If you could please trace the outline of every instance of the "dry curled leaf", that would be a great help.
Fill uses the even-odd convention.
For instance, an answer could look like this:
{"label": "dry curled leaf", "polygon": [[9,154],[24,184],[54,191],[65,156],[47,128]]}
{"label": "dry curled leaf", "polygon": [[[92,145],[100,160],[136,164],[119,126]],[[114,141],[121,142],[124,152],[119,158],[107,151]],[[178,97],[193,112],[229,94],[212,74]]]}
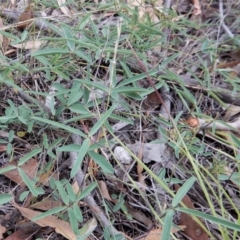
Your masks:
{"label": "dry curled leaf", "polygon": [[61,202],[52,200],[53,199],[47,199],[42,201],[31,205],[30,208],[32,208],[45,211],[49,210],[53,208],[62,206]]}
{"label": "dry curled leaf", "polygon": [[[161,238],[162,232],[162,228],[160,227],[161,228],[154,229],[150,231],[147,235],[148,236],[144,236],[143,238],[140,239],[143,240],[158,240],[163,238]],[[175,233],[181,230],[184,230],[184,226],[179,226],[178,225],[179,229],[172,227],[171,232],[174,233]]]}
{"label": "dry curled leaf", "polygon": [[29,41],[23,43],[11,45],[14,47],[20,49],[30,49],[32,50],[40,48],[40,46],[46,43],[46,41],[34,40]]}
{"label": "dry curled leaf", "polygon": [[[32,179],[36,176],[38,168],[38,163],[36,159],[33,158],[29,160],[20,167],[28,176]],[[3,175],[21,186],[26,186],[18,172],[17,168],[15,169],[11,170],[7,172],[3,173]],[[17,161],[13,161],[9,163],[8,166],[15,166],[17,167],[18,165]],[[2,167],[0,169],[4,169],[6,166]]]}
{"label": "dry curled leaf", "polygon": [[147,109],[154,109],[160,105],[161,103],[160,99],[159,98],[157,93],[155,92],[151,92],[153,93],[150,93],[144,101],[144,105],[147,107],[149,108]]}
{"label": "dry curled leaf", "polygon": [[[54,228],[56,232],[60,234],[66,238],[70,240],[76,240],[77,237],[72,230],[71,226],[68,222],[61,220],[54,216],[48,216],[46,217],[45,217],[36,221],[36,225],[37,224],[42,227],[50,227]],[[42,212],[32,210],[27,208],[21,207],[15,203],[12,204],[20,211],[23,216],[30,220],[37,216],[41,214]]]}
{"label": "dry curled leaf", "polygon": [[152,220],[148,217],[141,211],[134,208],[127,204],[126,203],[128,213],[131,214],[132,217],[142,223],[148,228],[146,229],[151,229],[153,225],[153,224]]}
{"label": "dry curled leaf", "polygon": [[111,197],[108,191],[107,186],[105,182],[101,180],[102,181],[98,181],[99,187],[104,198],[111,202],[117,203],[118,201],[111,198]]}
{"label": "dry curled leaf", "polygon": [[29,4],[25,9],[20,16],[18,20],[19,24],[17,25],[18,29],[23,30],[28,27],[28,26],[32,24],[33,21],[28,21],[33,18],[34,18],[33,5],[34,4]]}

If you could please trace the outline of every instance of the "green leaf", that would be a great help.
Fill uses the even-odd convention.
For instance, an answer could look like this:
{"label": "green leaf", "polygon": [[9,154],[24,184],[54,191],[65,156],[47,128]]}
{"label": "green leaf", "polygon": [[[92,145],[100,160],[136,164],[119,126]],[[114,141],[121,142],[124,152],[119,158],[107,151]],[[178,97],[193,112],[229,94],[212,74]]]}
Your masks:
{"label": "green leaf", "polygon": [[78,222],[74,213],[74,210],[71,208],[68,209],[68,214],[70,221],[71,227],[74,233],[77,234],[78,232]]}
{"label": "green leaf", "polygon": [[25,191],[21,193],[19,199],[20,201],[24,201],[27,196],[28,196],[29,192],[30,191]]}
{"label": "green leaf", "polygon": [[106,158],[99,154],[93,151],[88,151],[89,156],[101,167],[104,173],[108,174],[112,174],[114,173],[114,169],[110,163],[108,162]]}
{"label": "green leaf", "polygon": [[52,68],[53,68],[52,64],[50,63],[46,57],[42,56],[37,56],[39,57],[34,57],[45,66]]}
{"label": "green leaf", "polygon": [[34,149],[29,153],[24,156],[25,157],[20,158],[19,163],[18,161],[18,166],[21,166],[22,165],[34,156],[41,152],[42,152],[42,148],[37,148],[35,149]]}
{"label": "green leaf", "polygon": [[7,150],[6,151],[8,155],[10,155],[12,151],[12,145],[13,144],[9,143],[7,145]]}
{"label": "green leaf", "polygon": [[76,196],[73,190],[72,185],[68,182],[67,181],[66,186],[67,192],[70,200],[73,202],[76,200]]}
{"label": "green leaf", "polygon": [[31,219],[31,221],[36,221],[38,220],[46,217],[60,212],[65,210],[67,207],[65,206],[61,206],[63,207],[58,207],[51,209],[46,212],[42,213]]}
{"label": "green leaf", "polygon": [[68,49],[61,49],[63,48],[57,49],[52,48],[48,49],[40,50],[32,52],[32,57],[41,56],[49,55],[62,54],[68,54],[70,53]]}
{"label": "green leaf", "polygon": [[88,138],[84,140],[81,147],[80,146],[79,152],[77,158],[74,163],[70,174],[71,178],[73,178],[76,174],[78,170],[81,166],[82,161],[88,150],[90,146],[90,138],[89,140]]}
{"label": "green leaf", "polygon": [[83,95],[83,91],[81,90],[74,90],[73,92],[72,90],[68,97],[67,105],[69,106],[75,103],[80,100],[80,99]]}
{"label": "green leaf", "polygon": [[6,203],[10,202],[13,198],[14,197],[10,194],[4,193],[6,194],[0,194],[0,205],[6,204]]}
{"label": "green leaf", "polygon": [[219,216],[220,217],[215,217],[211,215],[203,213],[199,211],[191,209],[181,208],[176,208],[176,210],[182,212],[199,217],[214,223],[217,224],[224,226],[230,229],[235,230],[240,232],[240,225],[229,221],[224,219]]}
{"label": "green leaf", "polygon": [[72,151],[79,151],[81,146],[77,144],[70,144],[68,145],[67,145],[57,148],[57,151],[71,152]]}
{"label": "green leaf", "polygon": [[84,79],[76,79],[76,81],[78,81],[84,84],[85,85],[92,87],[92,88],[102,90],[104,92],[108,93],[108,88],[105,87],[107,86],[102,85],[104,84],[99,83]]}
{"label": "green leaf", "polygon": [[43,145],[45,149],[48,149],[49,148],[49,144],[47,135],[45,132],[43,135]]}
{"label": "green leaf", "polygon": [[89,114],[89,112],[83,104],[79,103],[76,103],[74,104],[69,107],[68,106],[69,110],[70,110],[75,113],[82,114]]}
{"label": "green leaf", "polygon": [[75,54],[79,57],[86,61],[87,63],[91,63],[92,61],[92,60],[88,55],[87,57],[86,53],[81,52],[83,51],[77,50],[79,51],[74,51],[74,55]]}
{"label": "green leaf", "polygon": [[18,115],[18,111],[13,102],[9,99],[8,98],[8,102],[11,108],[15,114],[16,115]]}
{"label": "green leaf", "polygon": [[113,104],[100,118],[97,122],[92,128],[89,134],[89,137],[93,136],[101,127],[109,117],[116,108],[117,104]]}
{"label": "green leaf", "polygon": [[124,117],[113,114],[112,113],[110,118],[113,119],[114,119],[125,122],[129,124],[134,125],[134,122],[132,120],[125,118]]}
{"label": "green leaf", "polygon": [[77,202],[84,198],[92,192],[98,185],[98,183],[96,182],[91,183],[88,187],[87,187],[83,190],[77,198]]}
{"label": "green leaf", "polygon": [[16,166],[10,166],[12,165],[5,167],[1,169],[0,170],[0,174],[3,174],[12,170],[16,169]]}
{"label": "green leaf", "polygon": [[168,210],[164,219],[164,221],[162,235],[161,239],[168,240],[170,239],[170,235],[171,231],[172,223],[174,212],[172,209],[170,210]]}
{"label": "green leaf", "polygon": [[11,33],[0,30],[0,34],[7,37],[8,38],[13,39],[17,41],[21,42],[21,39],[15,34],[11,34]]}
{"label": "green leaf", "polygon": [[8,138],[9,142],[13,142],[12,141],[14,137],[14,131],[12,130],[10,130]]}
{"label": "green leaf", "polygon": [[78,221],[81,223],[83,222],[83,218],[82,213],[79,207],[75,202],[73,205],[73,207],[74,213]]}
{"label": "green leaf", "polygon": [[125,201],[124,200],[122,196],[119,201],[117,203],[113,208],[113,212],[116,212],[123,207]]}
{"label": "green leaf", "polygon": [[86,138],[87,136],[79,130],[66,125],[62,124],[58,122],[43,118],[34,116],[32,116],[32,119],[35,120],[48,124],[49,124],[55,127],[66,130],[67,132],[74,133]]}
{"label": "green leaf", "polygon": [[138,87],[134,87],[124,86],[122,87],[118,87],[114,88],[112,92],[123,93],[129,93],[133,92],[131,93],[142,92],[146,92],[146,89]]}
{"label": "green leaf", "polygon": [[77,236],[77,240],[83,240],[87,239],[87,238],[94,230],[97,226],[97,222],[95,218],[91,218],[93,219],[88,220],[78,232]]}
{"label": "green leaf", "polygon": [[178,190],[172,201],[172,206],[175,207],[180,203],[183,198],[187,193],[189,190],[193,185],[196,180],[197,179],[193,176],[187,180]]}
{"label": "green leaf", "polygon": [[135,76],[129,78],[119,83],[117,86],[118,87],[124,86],[139,80],[146,78],[148,76],[152,76],[158,73],[158,70],[154,69],[152,70],[151,70],[147,73],[149,74],[143,73],[139,74]]}
{"label": "green leaf", "polygon": [[[62,27],[63,31],[64,34],[66,38],[70,39],[74,39],[73,38],[72,34],[70,30],[70,26],[65,25],[65,26]],[[75,42],[70,40],[68,40],[67,43],[68,46],[71,51],[74,52],[75,48]]]}
{"label": "green leaf", "polygon": [[86,113],[88,114],[85,114],[71,118],[63,122],[67,124],[68,123],[75,122],[80,120],[87,119],[94,117],[95,116],[91,113]]}
{"label": "green leaf", "polygon": [[65,205],[68,205],[69,203],[69,198],[61,182],[59,181],[55,181],[56,186],[59,193],[61,197],[61,198]]}
{"label": "green leaf", "polygon": [[61,77],[66,80],[70,80],[69,76],[64,73],[65,72],[58,70],[60,69],[54,68],[53,67],[52,71]]}
{"label": "green leaf", "polygon": [[36,197],[40,194],[39,193],[36,189],[35,183],[33,183],[21,168],[18,168],[18,171],[22,179],[27,186],[34,197]]}

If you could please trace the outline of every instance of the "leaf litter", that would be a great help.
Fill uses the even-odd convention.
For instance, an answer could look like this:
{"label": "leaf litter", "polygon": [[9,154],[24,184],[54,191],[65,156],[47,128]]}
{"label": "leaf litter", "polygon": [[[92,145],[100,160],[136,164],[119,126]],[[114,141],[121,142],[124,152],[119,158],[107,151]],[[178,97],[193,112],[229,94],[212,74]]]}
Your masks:
{"label": "leaf litter", "polygon": [[[0,40],[3,55],[7,55],[0,70],[2,87],[7,89],[1,90],[1,169],[2,193],[11,193],[16,202],[9,202],[1,206],[1,237],[5,239],[16,239],[36,237],[47,228],[53,239],[76,239],[77,232],[82,234],[82,239],[110,239],[110,234],[131,239],[160,239],[166,226],[159,224],[171,206],[173,190],[193,175],[206,176],[196,182],[194,190],[190,189],[191,199],[186,195],[182,201],[188,209],[208,209],[211,214],[224,216],[228,223],[228,239],[237,239],[239,233],[236,226],[239,200],[237,196],[239,170],[237,165],[239,138],[239,93],[238,84],[239,44],[233,47],[228,41],[237,33],[236,18],[239,7],[233,0],[221,5],[221,1],[158,1],[151,5],[145,2],[128,2],[119,13],[102,1],[104,12],[90,5],[86,6],[58,0],[54,6],[41,3],[33,5],[27,1],[18,1],[17,8],[13,5],[3,5]],[[178,229],[169,229],[176,239],[185,238],[200,239],[219,238],[219,232],[225,232],[225,226],[205,218],[207,233],[187,213],[181,213],[178,220],[176,211],[172,223],[184,225]],[[79,151],[82,144],[72,145],[71,134],[75,131],[86,137],[91,132],[89,149],[82,149],[86,153],[83,157]],[[39,214],[60,207],[66,207],[66,211],[32,221]],[[35,153],[34,148],[42,149],[18,168],[18,160]],[[18,216],[23,216],[27,224],[37,223],[30,232],[25,231],[29,225],[24,225]],[[58,148],[65,145],[71,145],[71,151],[60,152]],[[18,228],[5,225],[7,215]],[[224,13],[224,22],[219,20],[222,16],[221,7]],[[214,195],[219,190],[223,199]],[[217,198],[214,204],[208,201],[213,198]],[[71,171],[75,173],[74,180],[70,176]],[[78,164],[73,165],[72,155]],[[41,12],[45,19],[38,17]],[[77,165],[79,170],[71,169]],[[199,183],[205,181],[205,187]],[[111,225],[111,231],[105,230]],[[21,213],[14,213],[17,208]]]}

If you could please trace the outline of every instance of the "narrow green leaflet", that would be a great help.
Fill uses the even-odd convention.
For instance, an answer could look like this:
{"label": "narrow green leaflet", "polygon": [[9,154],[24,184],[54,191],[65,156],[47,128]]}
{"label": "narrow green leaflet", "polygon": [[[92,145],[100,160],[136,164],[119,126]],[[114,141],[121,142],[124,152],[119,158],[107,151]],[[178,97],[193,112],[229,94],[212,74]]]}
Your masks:
{"label": "narrow green leaflet", "polygon": [[92,192],[98,185],[98,183],[96,182],[91,183],[88,187],[87,187],[83,190],[77,198],[77,201],[79,201],[84,198]]}
{"label": "narrow green leaflet", "polygon": [[162,234],[162,238],[160,239],[168,240],[170,239],[170,235],[171,231],[172,223],[174,212],[172,209],[170,210],[168,210],[164,219],[163,229]]}
{"label": "narrow green leaflet", "polygon": [[83,240],[87,239],[87,238],[94,230],[97,226],[97,220],[94,218],[91,219],[85,223],[83,227],[79,230],[77,236],[77,240]]}
{"label": "narrow green leaflet", "polygon": [[82,161],[84,157],[88,151],[88,150],[90,146],[90,140],[91,139],[87,138],[83,141],[81,148],[80,146],[79,152],[77,158],[74,163],[70,174],[71,178],[73,178],[76,174],[78,170],[81,166]]}
{"label": "narrow green leaflet", "polygon": [[81,223],[83,222],[83,218],[82,213],[79,207],[75,202],[73,205],[73,207],[74,213],[78,221]]}
{"label": "narrow green leaflet", "polygon": [[[70,26],[65,25],[65,26],[62,27],[63,31],[64,34],[66,38],[70,39],[74,39],[73,38],[72,34],[70,30]],[[67,44],[69,49],[73,52],[75,49],[75,42],[68,40],[67,39]]]}
{"label": "narrow green leaflet", "polygon": [[116,109],[117,104],[113,104],[100,118],[97,122],[92,128],[89,134],[90,137],[94,135],[101,127],[107,119],[111,116],[112,112]]}
{"label": "narrow green leaflet", "polygon": [[199,217],[204,219],[226,227],[236,231],[240,232],[240,225],[221,218],[219,217],[215,217],[211,215],[203,213],[199,211],[191,209],[183,208],[176,208],[176,210],[182,212]]}
{"label": "narrow green leaflet", "polygon": [[146,92],[146,89],[138,87],[134,87],[124,86],[122,87],[117,87],[113,89],[113,92],[122,93],[127,93],[131,92],[129,93],[134,92],[132,93],[141,92]]}
{"label": "narrow green leaflet", "polygon": [[21,41],[21,39],[17,36],[14,34],[12,34],[8,32],[1,30],[0,29],[0,34],[7,37],[7,38],[14,39],[16,41],[22,42]]}
{"label": "narrow green leaflet", "polygon": [[75,113],[82,114],[89,114],[89,112],[83,104],[79,103],[75,103],[68,107],[69,109],[70,110]]}
{"label": "narrow green leaflet", "polygon": [[114,173],[114,169],[110,163],[108,162],[106,158],[99,154],[93,151],[89,151],[88,153],[89,155],[94,161],[95,162],[101,167],[104,173],[108,174],[112,174]]}
{"label": "narrow green leaflet", "polygon": [[55,127],[66,130],[68,132],[72,133],[77,134],[83,137],[86,137],[86,135],[79,130],[66,125],[62,124],[58,122],[43,118],[34,116],[32,116],[32,120],[36,120],[44,123],[49,124]]}
{"label": "narrow green leaflet", "polygon": [[193,185],[196,180],[197,179],[193,176],[187,180],[177,192],[172,201],[172,206],[175,207],[181,202],[182,198],[186,195],[189,190]]}
{"label": "narrow green leaflet", "polygon": [[53,49],[48,49],[40,50],[32,52],[32,55],[33,57],[38,56],[50,55],[59,54],[65,54],[70,53],[68,49],[61,49],[63,48],[57,49],[55,49],[51,48]]}
{"label": "narrow green leaflet", "polygon": [[93,62],[91,61],[93,60],[89,57],[91,56],[85,55],[87,54],[79,50],[78,51],[74,51],[74,55],[75,53],[76,55],[89,63]]}
{"label": "narrow green leaflet", "polygon": [[12,110],[14,111],[15,115],[18,115],[18,111],[13,102],[9,99],[8,98],[8,102]]}
{"label": "narrow green leaflet", "polygon": [[77,144],[70,144],[68,145],[67,145],[57,148],[57,151],[71,152],[72,151],[79,151],[81,146]]}
{"label": "narrow green leaflet", "polygon": [[116,86],[118,87],[124,86],[126,85],[137,81],[147,77],[148,76],[152,76],[158,73],[158,70],[154,69],[152,70],[151,70],[147,73],[149,74],[143,73],[139,74],[129,78],[121,82]]}
{"label": "narrow green leaflet", "polygon": [[48,211],[38,215],[35,217],[30,220],[32,221],[36,221],[38,220],[46,217],[60,212],[65,210],[67,207],[65,206],[61,206],[63,207],[58,207],[48,210]]}
{"label": "narrow green leaflet", "polygon": [[56,186],[59,193],[61,197],[61,198],[65,205],[68,205],[69,203],[69,198],[61,182],[59,181],[55,181]]}
{"label": "narrow green leaflet", "polygon": [[74,213],[74,210],[71,208],[68,209],[68,214],[70,222],[71,227],[74,233],[77,234],[78,232],[78,222]]}
{"label": "narrow green leaflet", "polygon": [[79,101],[80,99],[83,95],[83,91],[81,90],[73,90],[75,91],[71,91],[71,93],[69,95],[67,105],[69,106]]}
{"label": "narrow green leaflet", "polygon": [[72,186],[68,181],[66,184],[66,188],[68,195],[69,198],[73,203],[76,199],[76,195],[73,190]]}
{"label": "narrow green leaflet", "polygon": [[10,194],[0,194],[0,205],[6,204],[6,203],[10,202],[13,198],[14,197]]}
{"label": "narrow green leaflet", "polygon": [[122,208],[125,202],[122,196],[120,199],[113,208],[113,212],[117,212],[118,210]]}
{"label": "narrow green leaflet", "polygon": [[42,148],[37,148],[35,149],[34,149],[29,153],[24,156],[25,157],[20,158],[19,163],[18,161],[18,166],[21,166],[22,165],[34,156],[41,152],[42,152]]}
{"label": "narrow green leaflet", "polygon": [[39,192],[37,190],[35,185],[32,180],[29,179],[29,178],[21,168],[18,168],[18,171],[22,179],[29,189],[33,196],[37,197],[39,194]]}
{"label": "narrow green leaflet", "polygon": [[10,166],[12,165],[5,167],[1,169],[0,170],[0,174],[3,174],[10,171],[17,168],[15,167],[17,166]]}

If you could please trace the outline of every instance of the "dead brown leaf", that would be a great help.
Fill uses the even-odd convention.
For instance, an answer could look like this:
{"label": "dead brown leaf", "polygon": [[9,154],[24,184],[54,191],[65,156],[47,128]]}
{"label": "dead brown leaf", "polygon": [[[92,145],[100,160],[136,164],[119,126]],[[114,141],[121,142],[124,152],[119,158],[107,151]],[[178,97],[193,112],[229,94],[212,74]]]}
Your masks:
{"label": "dead brown leaf", "polygon": [[[31,179],[35,177],[38,169],[38,163],[36,159],[32,158],[22,165],[21,168]],[[2,174],[8,178],[21,186],[25,186],[27,185],[23,182],[21,177],[18,172],[17,168]],[[9,163],[8,166],[15,166],[17,167],[18,165],[17,161],[13,161]],[[4,169],[6,166],[2,167],[0,169]]]}
{"label": "dead brown leaf", "polygon": [[6,231],[6,228],[0,225],[0,239],[3,239],[3,235]]}
{"label": "dead brown leaf", "polygon": [[118,201],[113,199],[112,199],[110,195],[109,194],[106,183],[105,182],[101,180],[102,181],[98,181],[99,187],[104,198],[111,202],[117,203],[116,202]]}
{"label": "dead brown leaf", "polygon": [[46,199],[48,200],[44,200],[40,202],[38,202],[36,203],[31,205],[30,208],[33,209],[33,208],[46,211],[56,207],[58,207],[62,206],[61,202],[52,200],[53,199]]}
{"label": "dead brown leaf", "polygon": [[22,230],[18,230],[6,238],[4,239],[7,240],[31,240],[32,238],[32,236],[30,236],[34,233],[33,232],[29,232],[29,231],[26,232]]}
{"label": "dead brown leaf", "polygon": [[193,4],[195,9],[193,13],[195,16],[200,15],[201,15],[202,11],[201,10],[201,6],[199,2],[199,0],[192,0]]}
{"label": "dead brown leaf", "polygon": [[147,228],[147,229],[151,229],[153,225],[153,223],[151,219],[149,218],[141,211],[131,207],[130,205],[126,204],[128,213],[132,215],[133,218],[144,224]]}
{"label": "dead brown leaf", "polygon": [[[162,228],[156,228],[158,229],[154,229],[149,232],[144,238],[141,239],[144,240],[142,239],[146,240],[157,240],[162,239],[161,234],[162,236]],[[183,230],[184,228],[184,226],[179,226],[180,229],[179,229],[172,227],[171,232],[174,233],[178,232],[179,230]]]}
{"label": "dead brown leaf", "polygon": [[[36,225],[37,224],[42,227],[50,227],[54,228],[56,232],[60,234],[66,238],[70,240],[76,240],[77,237],[76,236],[72,230],[71,226],[69,223],[59,219],[57,217],[53,216],[48,216],[46,217],[36,221]],[[12,204],[20,211],[23,216],[30,220],[35,217],[41,214],[41,212],[35,211],[32,210],[27,208],[21,207],[15,203]]]}
{"label": "dead brown leaf", "polygon": [[32,24],[33,21],[28,21],[33,18],[34,18],[33,4],[29,4],[25,9],[20,16],[18,20],[19,23],[17,25],[18,29],[23,30]]}
{"label": "dead brown leaf", "polygon": [[[5,52],[6,52],[9,45],[10,40],[5,36],[1,34],[0,35],[0,48],[2,49],[2,53],[5,54]],[[2,18],[0,18],[0,29],[4,27]]]}
{"label": "dead brown leaf", "polygon": [[7,148],[7,146],[5,145],[0,145],[0,152],[5,152]]}
{"label": "dead brown leaf", "polygon": [[[194,221],[190,215],[185,213],[181,213],[180,218],[180,222],[179,220],[180,225],[183,225],[187,227],[184,230],[185,234],[189,237],[194,240],[208,240],[208,236],[207,234],[198,223]],[[195,208],[189,197],[186,194],[181,201],[190,209],[195,209]],[[175,184],[174,187],[177,192],[180,187],[179,185]]]}
{"label": "dead brown leaf", "polygon": [[160,106],[161,102],[159,98],[158,99],[158,94],[155,92],[153,92],[149,94],[146,98],[143,103],[144,103],[144,104],[148,109],[149,110],[154,110],[155,108]]}
{"label": "dead brown leaf", "polygon": [[34,50],[40,48],[41,45],[47,42],[43,41],[37,40],[32,40],[34,41],[28,41],[20,44],[16,44],[12,45],[14,47],[20,49],[29,49]]}

